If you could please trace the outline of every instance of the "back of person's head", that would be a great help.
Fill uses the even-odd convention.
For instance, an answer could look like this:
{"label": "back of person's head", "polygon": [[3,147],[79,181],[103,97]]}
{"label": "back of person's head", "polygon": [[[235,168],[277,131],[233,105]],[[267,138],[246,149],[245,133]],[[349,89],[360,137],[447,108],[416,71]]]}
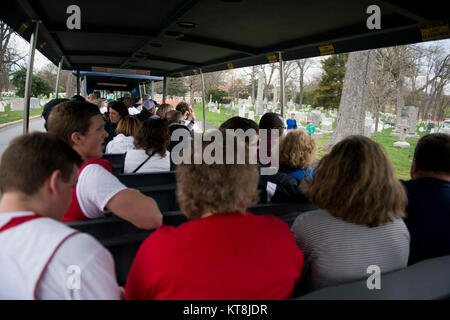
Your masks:
{"label": "back of person's head", "polygon": [[422,171],[440,173],[450,174],[450,135],[445,133],[434,133],[423,136],[417,143],[414,154],[414,158],[417,168]]}
{"label": "back of person's head", "polygon": [[69,146],[73,146],[72,133],[77,132],[82,135],[86,135],[91,124],[91,118],[97,115],[101,115],[99,108],[94,104],[88,102],[74,101],[69,101],[60,104],[54,108],[48,119],[47,125],[48,127],[48,131],[56,135],[65,141]]}
{"label": "back of person's head", "polygon": [[142,108],[148,110],[148,111],[152,111],[153,108],[156,108],[156,106],[153,100],[149,99],[147,100],[145,100],[142,105]]}
{"label": "back of person's head", "polygon": [[57,105],[63,102],[69,101],[69,99],[61,98],[57,98],[59,99],[53,99],[48,102],[47,103],[44,107],[42,114],[42,118],[43,117],[45,121],[44,126],[46,130],[48,130],[47,125],[48,118],[50,113],[56,105]]}
{"label": "back of person's head", "polygon": [[168,111],[172,110],[173,108],[173,106],[169,104],[164,103],[160,105],[156,112],[156,116],[157,115],[162,118],[165,118]]}
{"label": "back of person's head", "polygon": [[259,124],[259,128],[261,129],[265,129],[269,130],[274,129],[282,129],[284,125],[284,122],[280,115],[276,113],[270,112],[266,112],[261,118]]}
{"label": "back of person's head", "polygon": [[384,150],[379,144],[364,136],[350,136],[337,143],[332,149],[330,153],[324,156],[319,162],[312,179],[305,182],[302,188],[305,195],[316,205],[321,208],[326,209],[335,217],[351,223],[375,227],[405,216],[405,209],[407,202],[406,194],[400,182],[394,175],[394,171]]}
{"label": "back of person's head", "polygon": [[183,115],[184,116],[187,111],[188,113],[189,109],[189,105],[185,102],[181,102],[177,104],[176,109],[176,110],[181,112]]}
{"label": "back of person's head", "polygon": [[167,119],[169,124],[175,123],[180,124],[181,121],[183,121],[183,115],[180,111],[172,110],[171,110],[166,113],[166,119]]}
{"label": "back of person's head", "polygon": [[289,130],[286,136],[281,140],[279,154],[279,161],[280,165],[290,167],[296,169],[304,169],[311,166],[317,149],[317,144],[314,138],[310,134],[305,131],[300,129],[294,130]]}
{"label": "back of person's head", "polygon": [[230,118],[220,125],[219,129],[222,130],[230,129],[234,130],[241,129],[245,131],[249,129],[254,129],[258,134],[259,128],[258,124],[254,121],[249,119],[237,116]]}
{"label": "back of person's head", "polygon": [[140,123],[136,118],[132,117],[126,117],[121,119],[118,123],[118,125],[116,131],[117,134],[122,134],[126,136],[135,136],[137,133],[139,129],[140,125]]}
{"label": "back of person's head", "polygon": [[86,101],[84,97],[80,95],[79,96],[78,94],[73,96],[69,99],[72,101]]}
{"label": "back of person's head", "polygon": [[129,116],[129,113],[126,105],[121,101],[112,101],[108,106],[108,113],[110,108],[118,112],[121,118],[123,118]]}
{"label": "back of person's head", "polygon": [[[258,200],[258,186],[259,174],[255,165],[249,164],[248,147],[240,140],[233,136],[234,148],[226,147],[225,139],[218,139],[214,141],[218,151],[213,157],[222,154],[217,162],[204,158],[206,147],[211,152],[210,141],[202,141],[202,148],[194,148],[194,141],[190,144],[191,150],[190,163],[182,163],[177,166],[176,171],[176,176],[177,186],[176,191],[181,211],[189,218],[197,218],[207,213],[216,214],[235,212],[245,213],[247,208],[255,204]],[[238,162],[238,150],[245,150],[245,161]]]}
{"label": "back of person's head", "polygon": [[140,102],[141,98],[140,96],[136,96],[134,102],[136,104]]}
{"label": "back of person's head", "polygon": [[87,97],[87,98],[86,100],[90,102],[91,102],[97,99],[97,95],[94,93],[90,93]]}
{"label": "back of person's head", "polygon": [[125,96],[122,101],[123,101],[124,104],[128,107],[130,107],[132,104],[132,98],[128,96]]}
{"label": "back of person's head", "polygon": [[166,119],[147,119],[141,124],[139,129],[135,136],[134,145],[136,149],[144,149],[149,156],[153,152],[157,153],[164,157],[171,138],[168,131],[168,123]]}
{"label": "back of person's head", "polygon": [[8,192],[19,192],[29,196],[33,195],[40,189],[43,184],[55,171],[59,170],[63,181],[68,182],[73,173],[74,166],[80,167],[82,161],[78,153],[63,141],[56,136],[52,134],[40,132],[33,133],[20,136],[11,141],[7,148],[3,153],[0,164],[0,191],[3,195]]}

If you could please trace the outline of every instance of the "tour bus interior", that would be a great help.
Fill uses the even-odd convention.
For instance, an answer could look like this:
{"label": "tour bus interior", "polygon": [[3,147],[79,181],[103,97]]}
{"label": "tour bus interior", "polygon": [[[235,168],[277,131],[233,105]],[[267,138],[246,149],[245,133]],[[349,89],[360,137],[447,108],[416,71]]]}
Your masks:
{"label": "tour bus interior", "polygon": [[[80,79],[89,72],[96,72],[96,68],[142,70],[148,71],[149,80],[162,80],[165,86],[167,77],[179,77],[282,61],[427,41],[449,37],[448,31],[449,11],[444,9],[442,1],[431,0],[422,5],[410,2],[367,0],[321,0],[317,1],[263,0],[170,0],[146,1],[130,0],[125,3],[130,10],[124,10],[122,2],[78,0],[75,8],[70,1],[19,0],[3,2],[0,19],[4,21],[54,63],[65,69],[74,71]],[[393,273],[383,280],[384,290],[368,290],[364,281],[321,290],[299,298],[304,299],[449,299],[450,255],[420,263]],[[138,229],[127,222],[115,217],[70,223],[72,227],[95,236],[114,256],[119,283],[123,285],[133,258],[140,244],[151,232]],[[156,190],[154,186],[148,187],[148,193],[160,200],[165,223],[177,225],[185,221],[176,203],[173,192],[169,194],[165,191],[174,189],[174,175],[170,181],[161,181],[165,188]],[[285,219],[292,219],[292,213],[309,210],[301,205],[257,205],[252,212],[263,213],[278,210]],[[378,12],[380,25],[369,19]],[[111,78],[99,78],[97,82],[111,83]],[[104,90],[118,90],[113,86],[105,86]],[[126,85],[125,78],[120,78],[117,83]]]}

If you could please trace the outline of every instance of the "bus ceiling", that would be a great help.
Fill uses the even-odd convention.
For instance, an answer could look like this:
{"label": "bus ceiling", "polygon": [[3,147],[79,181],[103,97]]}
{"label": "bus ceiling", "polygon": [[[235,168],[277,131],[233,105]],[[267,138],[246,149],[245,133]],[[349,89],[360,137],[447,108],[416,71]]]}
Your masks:
{"label": "bus ceiling", "polygon": [[146,70],[150,76],[178,77],[223,70],[337,53],[347,52],[449,38],[448,26],[449,14],[441,0],[430,0],[425,3],[369,0],[324,0],[310,1],[288,0],[162,0],[144,1],[130,0],[126,2],[96,1],[78,0],[74,6],[70,2],[55,0],[13,0],[2,3],[0,18],[28,41],[39,28],[35,47],[54,63],[67,70],[94,71],[92,67],[119,69]]}

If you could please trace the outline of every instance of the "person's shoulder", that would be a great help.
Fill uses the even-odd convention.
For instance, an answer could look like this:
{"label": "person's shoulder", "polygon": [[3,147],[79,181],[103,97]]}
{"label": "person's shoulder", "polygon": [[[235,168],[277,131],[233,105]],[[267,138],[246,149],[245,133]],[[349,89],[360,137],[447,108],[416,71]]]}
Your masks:
{"label": "person's shoulder", "polygon": [[177,232],[178,228],[173,226],[163,225],[160,226],[148,236],[144,241],[141,246],[141,248],[145,250],[150,248],[154,246],[158,246],[162,244],[167,243],[173,235]]}
{"label": "person's shoulder", "polygon": [[111,163],[108,160],[99,158],[90,158],[86,164],[83,168],[84,169],[90,165],[98,165],[111,172],[113,171],[113,167]]}

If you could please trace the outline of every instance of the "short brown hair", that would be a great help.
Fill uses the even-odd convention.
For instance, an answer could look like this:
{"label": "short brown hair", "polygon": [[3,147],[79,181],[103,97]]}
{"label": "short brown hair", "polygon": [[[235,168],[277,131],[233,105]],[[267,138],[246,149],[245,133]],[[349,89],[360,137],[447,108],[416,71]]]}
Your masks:
{"label": "short brown hair", "polygon": [[423,171],[443,173],[450,174],[450,135],[445,133],[434,133],[423,136],[418,142],[414,152],[414,156],[418,169]]}
{"label": "short brown hair", "polygon": [[69,101],[60,104],[55,107],[50,114],[47,122],[48,132],[55,134],[71,146],[74,146],[71,138],[72,132],[78,132],[82,135],[86,135],[91,124],[91,118],[97,115],[101,115],[99,108],[94,104],[82,101]]}
{"label": "short brown hair", "polygon": [[163,119],[146,119],[141,125],[135,137],[134,141],[134,145],[136,149],[144,149],[148,155],[150,155],[150,151],[158,153],[163,157],[166,155],[167,146],[169,145],[170,141],[170,136],[168,130],[168,125],[167,120]]}
{"label": "short brown hair", "polygon": [[317,144],[314,138],[308,133],[301,129],[295,130],[289,130],[286,136],[283,137],[280,143],[279,158],[280,165],[287,166],[296,169],[304,169],[312,165],[313,159],[317,149]]}
{"label": "short brown hair", "polygon": [[63,141],[53,134],[38,132],[20,136],[12,140],[2,156],[0,164],[0,192],[5,193],[11,191],[15,191],[30,195],[35,194],[56,169],[61,171],[63,181],[68,182],[73,172],[74,165],[80,167],[82,160],[78,153]]}
{"label": "short brown hair", "polygon": [[[237,164],[237,153],[238,143],[242,143],[234,136],[234,164],[226,164],[225,161],[227,154],[224,142],[222,145],[224,164],[206,164],[202,158],[202,164],[194,164],[194,152],[202,152],[212,142],[202,141],[202,150],[195,150],[193,141],[190,149],[195,151],[191,153],[191,164],[179,164],[176,169],[177,193],[180,208],[185,215],[190,218],[197,218],[206,213],[218,214],[232,212],[239,212],[244,214],[247,208],[257,203],[258,199],[258,188],[259,174],[256,165],[249,164],[248,158],[245,164]],[[247,146],[243,146],[246,150],[246,155],[248,155]]]}
{"label": "short brown hair", "polygon": [[64,102],[58,105],[53,109],[48,118],[47,124],[48,132],[55,134],[66,142],[69,146],[73,146],[73,142],[71,138],[72,133],[78,132],[82,135],[86,135],[91,125],[91,118],[97,115],[101,115],[99,108],[94,104],[84,101],[67,101],[69,102]]}
{"label": "short brown hair", "polygon": [[395,176],[393,169],[383,149],[379,144],[364,136],[351,136],[344,139],[333,147],[330,153],[323,157],[316,168],[312,179],[304,182],[301,189],[307,197],[320,208],[326,209],[335,217],[340,218],[348,222],[373,227],[379,226],[391,221],[395,218],[405,218],[405,209],[407,202],[406,194],[401,184]]}
{"label": "short brown hair", "polygon": [[183,115],[184,117],[184,115],[188,110],[189,112],[189,105],[185,102],[181,102],[177,104],[176,109],[176,110],[181,112]]}
{"label": "short brown hair", "polygon": [[159,106],[156,112],[156,114],[162,118],[164,118],[166,117],[166,113],[172,108],[173,110],[173,106],[169,104],[164,103]]}
{"label": "short brown hair", "polygon": [[116,131],[117,134],[123,134],[126,136],[135,136],[137,133],[139,129],[140,125],[140,123],[136,118],[132,117],[126,117],[119,120]]}

